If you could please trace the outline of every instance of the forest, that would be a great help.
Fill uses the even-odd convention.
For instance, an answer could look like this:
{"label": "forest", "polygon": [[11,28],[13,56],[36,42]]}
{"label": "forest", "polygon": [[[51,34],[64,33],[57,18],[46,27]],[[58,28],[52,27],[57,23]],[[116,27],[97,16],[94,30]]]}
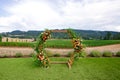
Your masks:
{"label": "forest", "polygon": [[[120,40],[120,32],[106,31],[99,31],[85,30],[81,30],[73,29],[73,31],[75,31],[77,35],[81,38],[85,40]],[[41,32],[44,32],[42,31],[31,31],[33,30],[29,31],[25,31],[15,30],[16,31],[1,33],[2,38],[3,37],[7,37],[18,38],[34,38],[36,41],[36,39]],[[55,32],[54,31],[51,35],[51,38],[56,39],[69,39],[69,37],[67,33]]]}

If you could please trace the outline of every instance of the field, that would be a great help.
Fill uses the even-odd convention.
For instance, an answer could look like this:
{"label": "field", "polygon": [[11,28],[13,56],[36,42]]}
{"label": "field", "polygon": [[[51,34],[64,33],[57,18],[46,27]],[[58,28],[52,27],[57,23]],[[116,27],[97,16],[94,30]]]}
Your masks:
{"label": "field", "polygon": [[[46,45],[46,47],[53,48],[72,48],[72,41],[71,40],[63,39],[58,39],[60,40],[54,39],[56,40],[47,40]],[[88,47],[101,46],[115,44],[120,44],[120,40],[85,40],[81,43],[85,46]],[[15,47],[34,47],[35,46],[35,42],[27,43],[23,42],[25,43],[19,42],[0,42],[0,46],[7,46],[8,48],[8,46],[12,47],[10,46]]]}
{"label": "field", "polygon": [[21,42],[0,42],[0,46],[9,47],[33,47],[34,45],[34,43]]}
{"label": "field", "polygon": [[[103,57],[99,58],[94,58],[91,57],[87,58],[80,58],[73,64],[72,69],[68,69],[68,66],[65,64],[51,64],[50,68],[41,68],[37,65],[35,63],[33,58],[0,58],[0,80],[120,80],[120,58],[116,57],[107,58]],[[25,55],[30,54],[34,51],[33,47],[34,47],[36,42],[27,43],[7,42],[0,42],[0,54],[14,55],[19,52],[25,54]],[[120,50],[120,40],[84,40],[83,43],[87,48],[84,50],[88,53],[93,50],[103,51],[108,50],[112,52],[116,52],[116,51]],[[60,52],[61,54],[66,52],[67,53],[74,49],[65,49],[66,48],[72,48],[72,44],[71,40],[66,40],[60,39],[62,40],[47,40],[47,42],[45,43],[48,50],[50,49],[52,51],[53,48],[56,48],[55,51],[53,49],[53,53],[59,53],[60,50]],[[59,57],[60,58],[50,57],[50,61],[66,61],[69,59],[64,57],[65,58]],[[59,50],[59,48],[63,48],[61,49]],[[106,45],[108,46],[105,46]],[[64,47],[64,50],[63,49]]]}
{"label": "field", "polygon": [[[1,58],[0,61],[0,80],[120,80],[120,62],[120,58],[81,58],[77,61],[74,64],[70,70],[68,69],[67,65],[63,64],[51,64],[51,67],[47,69],[45,68],[41,68],[34,63],[32,58]],[[66,58],[52,58],[50,59],[54,61],[57,60],[66,60]]]}
{"label": "field", "polygon": [[[82,44],[87,47],[101,46],[115,44],[120,44],[120,40],[83,40]],[[58,47],[56,48],[72,48],[72,41],[70,40],[66,40],[60,39],[62,40],[48,40],[46,43],[47,48],[48,47],[54,48]]]}

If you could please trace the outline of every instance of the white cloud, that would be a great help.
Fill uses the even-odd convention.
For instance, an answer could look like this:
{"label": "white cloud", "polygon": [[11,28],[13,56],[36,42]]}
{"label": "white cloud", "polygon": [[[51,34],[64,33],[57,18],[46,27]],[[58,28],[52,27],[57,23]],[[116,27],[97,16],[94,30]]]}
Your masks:
{"label": "white cloud", "polygon": [[6,6],[5,9],[9,14],[10,12],[10,16],[2,17],[0,17],[0,26],[6,26],[10,26],[10,28],[8,27],[8,29],[3,27],[0,27],[0,30],[4,29],[8,30],[8,31],[12,29],[13,30],[17,29],[22,30],[44,30],[45,28],[52,29],[59,28],[57,29],[63,28],[67,28],[72,27],[70,28],[85,29],[103,30],[120,31],[120,25],[115,23],[119,23],[118,20],[117,16],[120,16],[120,5],[119,7],[120,1],[118,0],[82,0],[78,1],[74,0],[63,0],[59,1],[57,0],[53,0],[53,2],[51,2],[48,0],[24,0],[18,1],[20,0],[13,0],[16,1],[16,4],[10,6]]}
{"label": "white cloud", "polygon": [[[75,17],[76,20],[79,19],[83,21],[90,19],[91,20],[98,20],[96,21],[103,19],[105,19],[103,18],[107,16],[113,13],[108,13],[111,12],[115,13],[113,11],[117,9],[120,9],[119,4],[115,4],[115,2],[105,1],[104,2],[102,1],[100,2],[99,3],[97,2],[89,3],[85,2],[87,3],[76,2],[72,3],[74,2],[68,2],[66,7],[63,7],[64,12],[66,16],[71,17],[69,18],[74,19]],[[118,1],[119,2],[120,4],[120,1]]]}
{"label": "white cloud", "polygon": [[113,25],[113,29],[115,27],[116,31],[120,32],[120,26],[114,26]]}

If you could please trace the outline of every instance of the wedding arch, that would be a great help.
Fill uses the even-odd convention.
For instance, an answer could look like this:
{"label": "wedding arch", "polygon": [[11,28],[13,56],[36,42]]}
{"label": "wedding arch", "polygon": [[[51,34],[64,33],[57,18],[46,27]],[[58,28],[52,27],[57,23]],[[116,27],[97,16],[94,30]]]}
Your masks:
{"label": "wedding arch", "polygon": [[82,46],[81,41],[80,39],[72,29],[68,29],[64,30],[46,30],[40,34],[37,40],[37,44],[36,45],[35,50],[37,54],[37,56],[36,54],[37,59],[43,67],[49,67],[51,63],[45,51],[45,44],[44,44],[46,41],[47,40],[50,38],[51,33],[55,32],[59,32],[68,33],[69,36],[72,41],[73,46],[74,50],[74,51],[70,56],[70,57],[67,62],[68,67],[71,68],[72,65],[75,59],[75,58],[79,57],[78,54],[80,54],[81,50],[82,50]]}

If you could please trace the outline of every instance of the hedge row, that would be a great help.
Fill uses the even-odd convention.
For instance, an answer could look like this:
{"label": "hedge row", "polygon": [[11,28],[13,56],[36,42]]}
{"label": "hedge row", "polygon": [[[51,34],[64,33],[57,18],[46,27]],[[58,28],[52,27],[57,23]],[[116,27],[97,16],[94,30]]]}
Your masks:
{"label": "hedge row", "polygon": [[106,57],[114,57],[112,56],[120,57],[120,51],[119,51],[115,53],[109,51],[105,51],[102,53],[98,51],[93,50],[95,51],[92,51],[89,55],[89,56],[94,57],[103,57],[101,56]]}

